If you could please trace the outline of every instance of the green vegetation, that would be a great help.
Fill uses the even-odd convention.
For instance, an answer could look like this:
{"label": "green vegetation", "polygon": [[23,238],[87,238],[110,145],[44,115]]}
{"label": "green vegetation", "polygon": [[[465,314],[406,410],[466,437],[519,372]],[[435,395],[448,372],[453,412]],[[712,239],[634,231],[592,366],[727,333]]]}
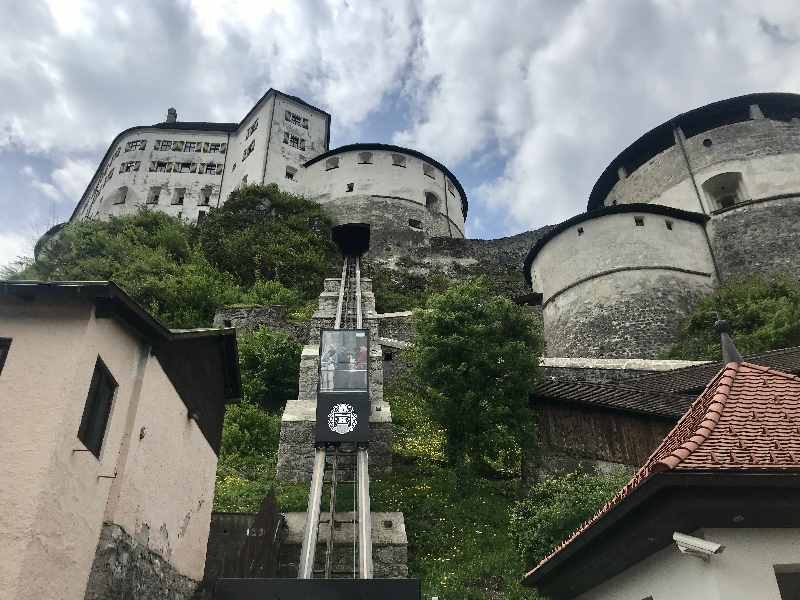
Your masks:
{"label": "green vegetation", "polygon": [[239,359],[244,399],[265,409],[281,411],[287,399],[297,398],[300,356],[302,348],[299,344],[291,340],[287,334],[263,328],[242,336],[238,340]]}
{"label": "green vegetation", "polygon": [[[307,312],[308,302],[316,298],[335,255],[330,240],[330,223],[322,216],[319,206],[302,198],[283,193],[272,186],[246,186],[233,194],[221,209],[212,209],[202,225],[194,226],[159,212],[143,210],[132,216],[113,218],[108,221],[85,221],[67,225],[36,261],[12,276],[21,279],[60,280],[112,280],[169,327],[182,328],[208,326],[219,306],[234,304],[283,304],[299,315]],[[231,235],[221,235],[224,224],[231,224]],[[256,210],[258,204],[272,207],[268,210]]]}
{"label": "green vegetation", "polygon": [[585,521],[594,515],[599,508],[619,491],[629,481],[630,473],[622,469],[607,475],[576,472],[546,479],[536,484],[530,492],[528,497],[516,503],[511,512],[510,526],[518,553],[526,558],[526,564],[533,566],[546,557],[555,546],[565,539]]}
{"label": "green vegetation", "polygon": [[445,431],[447,459],[458,469],[468,466],[480,472],[509,471],[519,473],[522,446],[532,446],[535,427],[528,399],[536,380],[541,339],[534,321],[529,312],[504,297],[491,295],[486,280],[476,279],[452,285],[445,292],[430,296],[425,309],[417,312],[415,319],[416,339],[411,357],[415,375],[424,386],[431,417]]}
{"label": "green vegetation", "polygon": [[786,347],[800,345],[800,282],[786,276],[772,277],[754,275],[749,277],[731,280],[696,305],[682,325],[678,342],[667,354],[667,358],[719,360],[721,356],[720,339],[713,326],[717,316],[730,322],[734,339],[741,354],[746,355]]}
{"label": "green vegetation", "polygon": [[403,311],[423,307],[432,293],[441,293],[447,288],[449,281],[447,276],[439,271],[428,274],[414,271],[415,264],[406,261],[398,265],[399,269],[381,268],[373,268],[371,274],[373,291],[375,295],[377,312],[384,313]]}

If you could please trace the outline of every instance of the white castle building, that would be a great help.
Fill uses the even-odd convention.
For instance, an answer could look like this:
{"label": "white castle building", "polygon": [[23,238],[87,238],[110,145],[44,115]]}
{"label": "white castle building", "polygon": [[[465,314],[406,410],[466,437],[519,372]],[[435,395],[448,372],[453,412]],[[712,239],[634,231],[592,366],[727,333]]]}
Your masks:
{"label": "white castle building", "polygon": [[144,206],[192,221],[201,220],[210,208],[223,204],[231,192],[243,185],[276,183],[286,191],[306,196],[327,207],[337,225],[354,222],[400,226],[419,234],[463,238],[467,206],[466,194],[455,176],[444,165],[417,151],[384,144],[354,144],[329,150],[331,115],[295,97],[270,88],[239,123],[180,122],[175,109],[169,108],[166,121],[154,125],[129,127],[114,138],[70,220],[102,218],[132,213]]}

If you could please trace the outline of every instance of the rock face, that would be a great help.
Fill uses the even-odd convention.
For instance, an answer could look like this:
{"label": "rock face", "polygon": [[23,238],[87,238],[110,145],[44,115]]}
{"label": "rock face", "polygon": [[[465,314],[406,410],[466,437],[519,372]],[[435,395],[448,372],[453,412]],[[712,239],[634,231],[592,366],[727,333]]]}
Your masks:
{"label": "rock face", "polygon": [[103,527],[90,574],[85,595],[85,600],[134,599],[163,600],[187,600],[194,595],[199,583],[180,574],[163,558],[140,544],[122,528],[114,524],[106,523]]}

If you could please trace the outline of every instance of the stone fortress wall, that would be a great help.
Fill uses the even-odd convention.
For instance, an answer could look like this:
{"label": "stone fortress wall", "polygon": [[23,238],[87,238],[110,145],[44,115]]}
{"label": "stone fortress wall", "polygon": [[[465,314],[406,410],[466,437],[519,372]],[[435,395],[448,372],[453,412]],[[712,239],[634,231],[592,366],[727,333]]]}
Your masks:
{"label": "stone fortress wall", "polygon": [[800,96],[791,94],[755,94],[718,102],[679,115],[642,136],[610,163],[593,188],[587,212],[556,226],[553,233],[535,243],[525,262],[525,272],[535,294],[541,295],[547,356],[615,358],[634,357],[655,358],[675,341],[677,326],[698,299],[732,277],[758,272],[784,272],[796,277],[800,275]]}

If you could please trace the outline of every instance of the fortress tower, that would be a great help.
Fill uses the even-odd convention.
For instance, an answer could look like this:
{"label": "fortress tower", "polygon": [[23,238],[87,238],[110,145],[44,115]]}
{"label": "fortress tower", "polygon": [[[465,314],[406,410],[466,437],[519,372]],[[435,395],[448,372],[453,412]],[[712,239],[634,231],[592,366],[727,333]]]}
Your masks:
{"label": "fortress tower", "polygon": [[798,278],[800,261],[800,96],[792,94],[752,94],[717,102],[677,116],[643,135],[612,161],[594,185],[586,212],[557,225],[533,246],[524,263],[525,276],[541,299],[548,356],[654,358],[674,341],[679,323],[697,299],[732,277],[751,273],[784,272]]}

